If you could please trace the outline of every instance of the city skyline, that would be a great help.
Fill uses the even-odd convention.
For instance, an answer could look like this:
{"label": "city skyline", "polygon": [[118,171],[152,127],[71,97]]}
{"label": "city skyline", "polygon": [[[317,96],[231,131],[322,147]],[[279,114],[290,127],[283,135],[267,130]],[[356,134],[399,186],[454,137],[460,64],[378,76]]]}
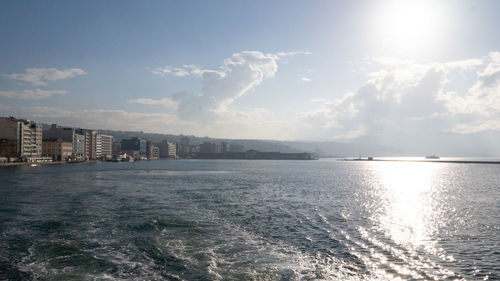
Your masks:
{"label": "city skyline", "polygon": [[28,1],[19,3],[2,3],[0,36],[5,43],[0,46],[0,115],[22,116],[40,122],[87,128],[121,130],[231,138],[294,140],[367,141],[398,147],[408,139],[427,145],[431,142],[447,142],[452,137],[469,138],[473,144],[482,145],[500,134],[500,38],[495,37],[500,3],[493,1],[364,1],[353,3],[347,1],[285,2],[151,2],[144,4],[129,2],[95,2],[77,3]]}

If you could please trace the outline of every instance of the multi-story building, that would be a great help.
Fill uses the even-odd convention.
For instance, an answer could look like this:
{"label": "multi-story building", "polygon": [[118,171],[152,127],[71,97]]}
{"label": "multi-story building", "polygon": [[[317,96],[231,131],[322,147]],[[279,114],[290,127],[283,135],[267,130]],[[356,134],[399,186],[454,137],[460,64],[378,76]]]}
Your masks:
{"label": "multi-story building", "polygon": [[74,133],[72,144],[73,144],[73,156],[77,157],[78,158],[85,158],[86,156],[86,135],[84,134]]}
{"label": "multi-story building", "polygon": [[76,134],[82,135],[85,137],[84,154],[85,158],[90,159],[96,159],[96,146],[95,141],[96,143],[96,136],[98,132],[94,130],[82,129],[77,129],[75,130]]}
{"label": "multi-story building", "polygon": [[6,118],[2,117],[0,120],[0,156],[12,158],[21,158],[30,162],[30,158],[36,158],[42,156],[42,129],[41,125],[31,121],[30,120],[18,119],[12,117]]}
{"label": "multi-story building", "polygon": [[200,144],[200,153],[217,153],[218,147],[219,146],[215,143],[211,142],[205,142]]}
{"label": "multi-story building", "polygon": [[172,159],[177,157],[176,152],[176,145],[175,143],[164,140],[163,142],[159,144],[159,153],[160,158],[168,158]]}
{"label": "multi-story building", "polygon": [[154,145],[153,144],[151,141],[147,141],[146,146],[146,155],[147,159],[150,159],[151,161],[152,155],[152,150]]}
{"label": "multi-story building", "polygon": [[94,159],[100,159],[102,156],[102,135],[98,133],[97,132],[93,138],[93,146],[95,149],[95,155]]}
{"label": "multi-story building", "polygon": [[240,144],[234,144],[234,143],[230,145],[229,150],[231,152],[243,152],[244,150],[244,146]]}
{"label": "multi-story building", "polygon": [[230,147],[229,143],[225,142],[222,142],[220,145],[220,151],[221,153],[225,153],[230,152]]}
{"label": "multi-story building", "polygon": [[11,158],[15,158],[19,157],[18,142],[19,133],[18,135],[19,121],[12,117],[9,118],[3,117],[0,120],[0,156]]}
{"label": "multi-story building", "polygon": [[152,156],[151,155],[151,160],[155,160],[160,159],[160,151],[159,147],[155,146],[152,146],[151,150]]}
{"label": "multi-story building", "polygon": [[121,151],[126,152],[126,153],[134,156],[135,157],[142,157],[146,158],[147,156],[147,140],[142,138],[134,137],[135,138],[127,139],[123,139],[121,142]]}
{"label": "multi-story building", "polygon": [[42,128],[40,124],[37,124],[28,120],[18,120],[19,127],[18,131],[19,135],[18,140],[19,138],[18,146],[19,152],[19,156],[25,158],[36,157],[40,157],[42,154]]}
{"label": "multi-story building", "polygon": [[19,121],[12,117],[8,118],[2,117],[0,119],[0,156],[14,159],[15,158],[20,157],[18,148],[19,136],[18,130],[19,128]]}
{"label": "multi-story building", "polygon": [[189,149],[190,151],[190,153],[199,153],[200,151],[200,145],[198,144],[196,145],[190,145]]}
{"label": "multi-story building", "polygon": [[181,138],[180,151],[180,156],[185,157],[189,155],[190,151],[190,144],[189,146],[190,141],[188,137],[183,137]]}
{"label": "multi-story building", "polygon": [[102,134],[100,135],[101,141],[101,157],[106,158],[110,158],[113,154],[113,136],[111,136]]}
{"label": "multi-story building", "polygon": [[60,138],[56,140],[44,140],[43,143],[43,156],[51,157],[55,161],[61,161],[66,160],[71,157],[71,156],[73,152],[73,146],[72,142],[64,140]]}
{"label": "multi-story building", "polygon": [[56,124],[52,124],[51,127],[43,132],[43,140],[52,140],[60,138],[63,140],[70,141],[73,146],[72,157],[77,158],[81,158],[88,157],[87,152],[90,147],[90,140],[86,130],[67,127],[61,127]]}
{"label": "multi-story building", "polygon": [[115,155],[119,155],[121,152],[121,142],[117,141],[114,141],[112,145],[112,154]]}

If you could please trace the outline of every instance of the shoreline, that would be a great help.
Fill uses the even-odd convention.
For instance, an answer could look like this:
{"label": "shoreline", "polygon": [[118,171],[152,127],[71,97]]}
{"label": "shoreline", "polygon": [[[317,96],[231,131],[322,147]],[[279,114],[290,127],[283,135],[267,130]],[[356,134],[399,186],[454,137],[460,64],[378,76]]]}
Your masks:
{"label": "shoreline", "polygon": [[40,162],[14,162],[0,163],[0,168],[3,167],[7,167],[26,166],[30,166],[34,164],[37,166],[42,165],[46,165],[65,164],[69,164],[88,163],[97,163],[102,162],[104,161],[94,160],[90,160],[82,162],[74,163],[63,161]]}
{"label": "shoreline", "polygon": [[339,159],[339,161],[355,161],[372,162],[376,161],[381,162],[415,162],[436,163],[446,163],[467,164],[494,164],[499,165],[500,161],[495,161],[473,160],[428,160],[424,159],[420,160],[416,159],[412,160],[408,159]]}

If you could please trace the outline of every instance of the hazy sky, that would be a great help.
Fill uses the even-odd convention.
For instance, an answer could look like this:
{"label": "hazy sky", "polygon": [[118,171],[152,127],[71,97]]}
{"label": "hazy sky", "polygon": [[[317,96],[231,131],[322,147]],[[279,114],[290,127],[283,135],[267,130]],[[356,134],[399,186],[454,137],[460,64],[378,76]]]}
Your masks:
{"label": "hazy sky", "polygon": [[468,135],[498,133],[500,127],[500,1],[79,1],[0,1],[0,116],[11,115],[74,126],[232,138],[348,140],[369,136],[382,136],[387,140],[398,135],[462,134]]}

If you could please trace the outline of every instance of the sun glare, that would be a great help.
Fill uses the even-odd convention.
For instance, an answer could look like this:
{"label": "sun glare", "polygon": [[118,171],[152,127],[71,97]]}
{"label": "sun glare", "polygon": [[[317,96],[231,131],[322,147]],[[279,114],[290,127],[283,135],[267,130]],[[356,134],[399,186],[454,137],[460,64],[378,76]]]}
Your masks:
{"label": "sun glare", "polygon": [[384,49],[401,53],[409,53],[422,52],[436,46],[436,41],[440,39],[440,34],[441,25],[444,19],[441,14],[437,1],[414,1],[404,0],[402,1],[391,1],[382,7],[376,14],[376,32],[373,32],[376,36],[375,40],[380,43]]}
{"label": "sun glare", "polygon": [[380,165],[377,170],[381,181],[384,187],[382,194],[384,199],[383,201],[387,203],[384,207],[385,211],[381,213],[379,219],[383,227],[394,241],[401,244],[419,246],[429,242],[428,237],[435,228],[434,221],[431,219],[436,215],[431,195],[432,193],[431,187],[433,179],[437,172],[437,166],[427,165],[420,163],[383,163],[386,165]]}

